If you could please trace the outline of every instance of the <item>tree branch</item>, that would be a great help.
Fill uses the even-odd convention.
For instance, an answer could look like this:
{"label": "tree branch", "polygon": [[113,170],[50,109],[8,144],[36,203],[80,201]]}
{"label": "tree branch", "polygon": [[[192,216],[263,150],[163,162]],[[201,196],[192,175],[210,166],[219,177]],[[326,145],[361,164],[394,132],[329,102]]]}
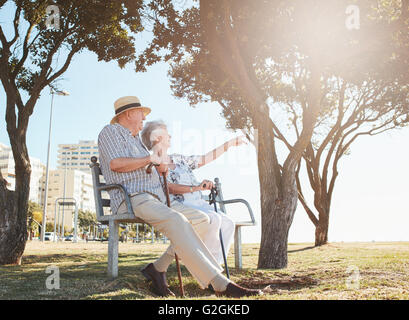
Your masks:
{"label": "tree branch", "polygon": [[65,73],[69,66],[72,60],[73,56],[81,50],[82,49],[78,46],[79,47],[72,47],[72,48],[63,66],[51,76],[46,80],[47,85],[51,83],[59,77],[64,73]]}
{"label": "tree branch", "polygon": [[317,227],[319,222],[319,221],[307,204],[303,194],[301,185],[299,177],[300,168],[301,166],[301,162],[299,162],[299,163],[296,176],[296,181],[298,192],[298,198],[301,203],[303,206],[308,216],[314,225],[315,226]]}
{"label": "tree branch", "polygon": [[290,151],[293,150],[293,147],[287,140],[278,128],[271,119],[269,116],[269,121],[275,133],[275,136],[285,144]]}
{"label": "tree branch", "polygon": [[320,108],[321,92],[321,81],[319,69],[319,63],[315,57],[312,62],[312,67],[310,79],[310,83],[308,99],[308,112],[305,113],[303,119],[303,128],[301,132],[300,137],[296,142],[293,147],[283,165],[285,171],[291,171],[295,170],[295,167],[300,158],[301,158],[304,151],[311,139],[314,128],[315,123],[317,119]]}
{"label": "tree branch", "polygon": [[28,42],[31,34],[31,33],[34,27],[34,24],[30,23],[30,25],[25,36],[23,47],[23,53],[22,57],[19,61],[14,70],[12,74],[12,77],[15,78],[19,72],[21,68],[24,64],[28,56],[30,46],[31,46],[39,35],[40,34],[39,32],[29,46]]}
{"label": "tree branch", "polygon": [[15,16],[13,21],[14,29],[14,36],[13,38],[9,43],[10,48],[14,43],[15,43],[19,36],[19,32],[18,31],[20,15],[21,11],[21,7],[19,6],[18,5],[15,14]]}
{"label": "tree branch", "polygon": [[344,105],[346,86],[346,81],[344,81],[340,90],[340,97],[338,105],[338,116],[336,124],[332,127],[329,133],[322,143],[317,152],[317,156],[316,157],[318,160],[319,163],[322,154],[324,150],[333,137],[336,132],[340,128],[342,121],[344,117]]}
{"label": "tree branch", "polygon": [[2,28],[0,24],[0,41],[2,45],[2,49],[1,51],[3,56],[4,54],[4,52],[9,52],[9,45],[5,36]]}

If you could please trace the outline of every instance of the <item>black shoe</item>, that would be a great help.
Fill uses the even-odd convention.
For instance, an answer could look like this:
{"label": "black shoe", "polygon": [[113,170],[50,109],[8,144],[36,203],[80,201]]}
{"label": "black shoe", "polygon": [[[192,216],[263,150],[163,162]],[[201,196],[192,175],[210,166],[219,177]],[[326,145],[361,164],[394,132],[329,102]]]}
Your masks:
{"label": "black shoe", "polygon": [[222,292],[215,292],[216,296],[224,296],[229,297],[238,298],[246,296],[259,296],[264,295],[262,291],[258,289],[250,289],[244,288],[232,282],[230,282],[227,286],[226,290]]}
{"label": "black shoe", "polygon": [[168,287],[168,285],[166,281],[166,273],[164,272],[159,272],[157,271],[152,263],[149,263],[145,268],[141,270],[141,272],[145,277],[146,279],[151,280],[154,288],[154,292],[160,296],[164,297],[171,296],[175,296],[175,295]]}

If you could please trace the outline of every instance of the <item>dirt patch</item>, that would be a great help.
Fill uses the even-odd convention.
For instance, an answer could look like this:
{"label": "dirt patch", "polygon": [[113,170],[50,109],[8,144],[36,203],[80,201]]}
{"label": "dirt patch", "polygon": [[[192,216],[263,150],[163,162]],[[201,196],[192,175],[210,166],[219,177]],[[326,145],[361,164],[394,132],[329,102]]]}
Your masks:
{"label": "dirt patch", "polygon": [[318,280],[308,276],[286,276],[278,278],[268,278],[270,277],[256,278],[257,277],[241,279],[238,283],[242,286],[252,288],[263,288],[263,290],[271,290],[282,289],[291,290],[300,289],[306,287],[318,286],[319,282]]}

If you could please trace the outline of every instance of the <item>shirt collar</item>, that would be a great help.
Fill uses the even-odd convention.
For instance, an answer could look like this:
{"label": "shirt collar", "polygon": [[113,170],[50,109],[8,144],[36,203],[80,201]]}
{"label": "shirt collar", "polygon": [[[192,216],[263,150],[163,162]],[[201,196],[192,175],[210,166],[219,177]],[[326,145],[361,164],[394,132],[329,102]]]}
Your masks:
{"label": "shirt collar", "polygon": [[118,123],[116,123],[112,125],[116,126],[123,132],[130,135],[131,137],[136,138],[140,138],[139,133],[137,133],[134,137],[131,132],[128,128],[127,128]]}

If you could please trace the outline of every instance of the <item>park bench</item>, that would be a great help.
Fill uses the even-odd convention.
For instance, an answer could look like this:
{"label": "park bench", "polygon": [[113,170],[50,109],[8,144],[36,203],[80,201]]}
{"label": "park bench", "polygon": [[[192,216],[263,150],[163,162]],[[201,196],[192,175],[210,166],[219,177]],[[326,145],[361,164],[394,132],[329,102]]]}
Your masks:
{"label": "park bench", "polygon": [[[143,220],[134,215],[129,195],[125,187],[119,184],[108,184],[101,182],[102,173],[96,157],[92,156],[90,165],[92,174],[96,213],[96,217],[98,222],[109,226],[108,249],[108,276],[115,279],[118,275],[118,254],[119,232],[119,225],[123,223],[135,223],[148,224]],[[242,199],[224,200],[221,189],[221,184],[218,178],[215,178],[215,185],[217,192],[216,202],[219,208],[218,211],[222,214],[226,214],[226,204],[241,203],[247,207],[251,221],[244,221],[236,222],[235,231],[235,241],[234,245],[235,257],[235,268],[242,268],[241,247],[241,227],[246,226],[253,226],[256,224],[252,210],[248,202]],[[123,192],[127,208],[127,212],[122,214],[113,213],[109,214],[104,214],[104,208],[110,208],[110,199],[106,199],[102,197],[102,192],[107,191],[112,189],[118,189]]]}
{"label": "park bench", "polygon": [[[242,199],[238,199],[224,200],[221,185],[219,178],[214,179],[216,191],[216,202],[218,205],[218,212],[221,212],[221,214],[227,214],[226,205],[231,204],[240,203],[245,205],[247,209],[249,214],[250,220],[244,221],[235,221],[234,249],[235,259],[235,269],[242,269],[242,249],[241,228],[247,226],[255,226],[256,224],[255,218],[252,210],[250,204],[246,200]],[[205,195],[207,196],[203,196],[203,200],[209,201],[209,196]]]}
{"label": "park bench", "polygon": [[[134,215],[131,202],[127,191],[121,184],[108,184],[101,182],[102,173],[98,162],[97,161],[97,157],[93,156],[90,165],[92,174],[95,204],[97,221],[101,223],[109,226],[108,249],[108,276],[115,279],[118,275],[118,253],[119,231],[119,223],[147,223]],[[102,192],[107,191],[112,189],[119,189],[124,195],[127,208],[127,212],[122,214],[116,214],[104,215],[104,208],[110,208],[110,199],[106,199],[102,198]]]}

